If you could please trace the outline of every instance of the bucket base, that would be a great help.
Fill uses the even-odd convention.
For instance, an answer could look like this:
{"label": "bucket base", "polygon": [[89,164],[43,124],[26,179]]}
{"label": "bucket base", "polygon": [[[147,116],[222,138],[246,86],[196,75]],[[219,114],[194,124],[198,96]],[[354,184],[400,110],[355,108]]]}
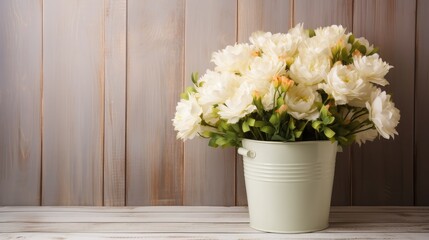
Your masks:
{"label": "bucket base", "polygon": [[322,227],[320,227],[312,229],[293,230],[280,230],[276,229],[276,230],[264,228],[256,227],[251,224],[250,223],[250,227],[256,230],[264,232],[273,233],[288,233],[292,234],[299,233],[307,233],[320,231],[328,228],[329,226],[328,224]]}

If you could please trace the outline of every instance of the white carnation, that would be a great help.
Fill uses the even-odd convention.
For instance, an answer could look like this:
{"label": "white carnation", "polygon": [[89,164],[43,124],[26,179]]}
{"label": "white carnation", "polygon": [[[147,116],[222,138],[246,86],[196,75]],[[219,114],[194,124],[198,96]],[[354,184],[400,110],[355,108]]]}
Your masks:
{"label": "white carnation", "polygon": [[198,81],[198,85],[201,86],[196,89],[199,94],[198,99],[199,104],[204,107],[218,104],[223,103],[229,98],[233,96],[236,89],[240,84],[239,76],[235,74],[228,72],[221,72],[221,73],[208,70],[205,75],[203,75]]}
{"label": "white carnation", "polygon": [[243,117],[251,113],[256,110],[256,106],[253,104],[253,100],[252,91],[254,90],[251,85],[244,81],[238,89],[232,98],[226,100],[224,104],[218,106],[220,118],[227,120],[227,122],[232,124],[236,123]]}
{"label": "white carnation", "polygon": [[287,112],[295,118],[299,120],[301,119],[314,120],[318,118],[320,114],[316,105],[316,103],[321,102],[321,98],[320,94],[316,91],[309,87],[306,87],[302,85],[298,85],[290,88],[286,94],[285,101],[287,107]]}
{"label": "white carnation", "polygon": [[201,120],[202,108],[198,103],[196,98],[194,94],[189,94],[189,100],[183,99],[177,104],[175,116],[173,120],[173,125],[175,130],[178,131],[177,138],[184,139],[182,140],[193,139],[197,135],[200,130],[201,125]]}
{"label": "white carnation", "polygon": [[289,29],[288,33],[293,39],[297,39],[298,41],[302,41],[308,39],[309,37],[306,31],[303,27],[303,25],[301,22],[294,27],[290,29]]}
{"label": "white carnation", "polygon": [[346,29],[340,25],[333,25],[331,26],[315,29],[316,38],[326,44],[327,47],[332,47],[336,45],[339,45],[343,47],[347,45],[348,37],[351,34],[345,34]]}
{"label": "white carnation", "polygon": [[274,77],[276,77],[285,74],[286,70],[285,69],[285,63],[277,60],[265,57],[256,57],[250,66],[250,69],[242,76],[249,84],[254,86],[254,90],[258,91],[262,95],[268,92],[269,88]]}
{"label": "white carnation", "polygon": [[369,112],[369,118],[374,124],[376,128],[380,135],[387,139],[391,137],[394,138],[394,134],[398,134],[395,128],[398,124],[400,119],[400,111],[396,108],[394,104],[390,99],[391,96],[385,93],[385,91],[381,92],[382,90],[378,89],[372,93],[370,102],[366,102],[366,106]]}
{"label": "white carnation", "polygon": [[300,53],[293,63],[290,68],[290,73],[289,71],[291,77],[295,82],[307,85],[314,85],[319,83],[323,81],[330,70],[330,66],[331,62],[328,56],[324,54],[311,54],[313,53],[305,54]]}
{"label": "white carnation", "polygon": [[233,46],[228,46],[224,49],[220,51],[213,53],[211,61],[216,64],[215,71],[225,71],[233,73],[242,73],[248,69],[249,65],[252,60],[254,53],[254,47],[253,47],[246,43],[242,44],[236,44]]}
{"label": "white carnation", "polygon": [[338,64],[333,67],[327,76],[326,83],[319,85],[323,90],[334,98],[337,105],[352,104],[350,105],[356,106],[363,107],[365,102],[368,98],[368,92],[371,91],[371,87],[369,83],[360,78],[358,73],[344,65]]}
{"label": "white carnation", "polygon": [[261,50],[265,46],[267,41],[269,41],[272,36],[272,34],[271,32],[255,31],[257,32],[253,32],[249,38],[249,40],[257,49]]}
{"label": "white carnation", "polygon": [[363,144],[367,141],[373,141],[378,135],[378,131],[375,129],[371,129],[355,134],[355,139],[357,143],[358,143],[360,147],[362,143]]}
{"label": "white carnation", "polygon": [[301,39],[292,37],[292,35],[288,34],[283,34],[277,33],[272,36],[270,40],[266,42],[265,46],[263,48],[263,52],[268,56],[275,59],[286,62],[290,59],[294,57]]}
{"label": "white carnation", "polygon": [[378,54],[374,54],[370,56],[353,56],[354,65],[360,76],[364,79],[373,83],[383,86],[389,84],[387,80],[384,77],[392,67],[381,59]]}

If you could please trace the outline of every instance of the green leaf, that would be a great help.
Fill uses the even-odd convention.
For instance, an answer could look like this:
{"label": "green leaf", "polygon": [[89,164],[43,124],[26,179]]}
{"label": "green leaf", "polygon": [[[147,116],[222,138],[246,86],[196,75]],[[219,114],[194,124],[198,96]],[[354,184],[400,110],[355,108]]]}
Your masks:
{"label": "green leaf", "polygon": [[277,100],[277,107],[279,107],[283,105],[284,104],[284,100],[283,97],[279,97]]}
{"label": "green leaf", "polygon": [[347,60],[349,56],[349,53],[346,48],[343,48],[341,52],[341,59],[343,60]]}
{"label": "green leaf", "polygon": [[262,102],[261,97],[255,97],[253,101],[254,105],[258,108],[257,109],[261,110],[265,110],[264,109]]}
{"label": "green leaf", "polygon": [[272,134],[276,131],[275,130],[273,127],[269,126],[265,126],[261,128],[261,131],[266,133],[268,134]]}
{"label": "green leaf", "polygon": [[353,44],[355,40],[355,38],[353,34],[351,34],[348,40],[348,43]]}
{"label": "green leaf", "polygon": [[309,36],[310,38],[315,36],[316,34],[314,30],[315,29],[308,29],[309,33]]}
{"label": "green leaf", "polygon": [[245,133],[250,131],[250,129],[249,125],[247,121],[244,121],[242,124],[242,131]]}
{"label": "green leaf", "polygon": [[277,134],[276,134],[272,136],[271,140],[276,141],[285,141],[287,140],[283,137]]}
{"label": "green leaf", "polygon": [[290,120],[288,124],[289,129],[294,130],[296,128],[295,124],[295,120],[292,118],[290,118]]}
{"label": "green leaf", "polygon": [[331,129],[329,127],[325,127],[324,130],[324,132],[325,136],[329,138],[329,139],[333,137],[335,134],[335,132]]}
{"label": "green leaf", "polygon": [[269,121],[272,125],[277,126],[279,123],[280,122],[279,119],[278,115],[275,113],[273,114],[272,114],[269,120]]}
{"label": "green leaf", "polygon": [[332,124],[335,120],[335,117],[331,116],[327,116],[322,119],[323,120],[323,124],[326,125]]}
{"label": "green leaf", "polygon": [[239,124],[230,124],[230,128],[231,126],[233,130],[238,133],[242,131],[241,130],[239,126],[237,125]]}
{"label": "green leaf", "polygon": [[359,52],[361,52],[364,56],[366,54],[366,50],[367,51],[365,46],[364,45],[360,45],[358,48]]}
{"label": "green leaf", "polygon": [[312,122],[312,126],[315,130],[319,132],[322,122],[317,120]]}
{"label": "green leaf", "polygon": [[217,138],[215,142],[218,146],[222,146],[228,143],[228,140],[227,139],[223,137],[218,137],[220,138]]}
{"label": "green leaf", "polygon": [[254,125],[255,127],[255,122],[256,120],[252,118],[248,118],[247,121],[248,125],[253,127]]}
{"label": "green leaf", "polygon": [[293,132],[295,133],[294,134],[296,138],[300,138],[303,132],[304,131],[297,130]]}
{"label": "green leaf", "polygon": [[209,131],[203,131],[201,134],[202,136],[208,138],[213,136],[213,132]]}
{"label": "green leaf", "polygon": [[268,124],[263,121],[255,121],[254,126],[259,128],[263,127],[267,125]]}
{"label": "green leaf", "polygon": [[209,142],[208,145],[211,147],[215,147],[215,148],[219,146],[216,144],[217,137],[216,139],[216,137],[212,137]]}
{"label": "green leaf", "polygon": [[198,75],[198,72],[193,72],[191,75],[192,82],[196,85],[197,85],[198,77],[199,73]]}
{"label": "green leaf", "polygon": [[189,100],[189,96],[187,92],[184,92],[180,94],[180,98],[185,100]]}

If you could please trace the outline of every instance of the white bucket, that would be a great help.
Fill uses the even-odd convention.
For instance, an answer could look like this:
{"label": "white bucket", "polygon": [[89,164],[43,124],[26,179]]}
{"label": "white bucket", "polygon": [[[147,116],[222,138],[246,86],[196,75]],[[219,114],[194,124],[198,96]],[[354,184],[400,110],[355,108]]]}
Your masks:
{"label": "white bucket", "polygon": [[326,141],[280,142],[259,141],[243,139],[243,148],[239,148],[238,153],[243,155],[245,180],[250,218],[250,226],[255,229],[268,232],[289,233],[296,233],[318,231],[328,227],[329,214],[337,148],[337,143]]}

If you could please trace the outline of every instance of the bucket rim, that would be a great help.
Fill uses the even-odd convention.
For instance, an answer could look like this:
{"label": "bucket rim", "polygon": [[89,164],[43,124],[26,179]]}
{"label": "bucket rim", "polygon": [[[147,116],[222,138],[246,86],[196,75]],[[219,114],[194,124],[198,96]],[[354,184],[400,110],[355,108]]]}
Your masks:
{"label": "bucket rim", "polygon": [[328,144],[326,143],[334,144],[338,144],[337,140],[333,142],[329,140],[321,140],[303,141],[287,142],[281,141],[277,141],[257,140],[245,138],[240,139],[243,141],[256,142],[254,143],[264,144],[268,144],[273,145],[271,144],[282,145],[302,145],[319,144]]}

